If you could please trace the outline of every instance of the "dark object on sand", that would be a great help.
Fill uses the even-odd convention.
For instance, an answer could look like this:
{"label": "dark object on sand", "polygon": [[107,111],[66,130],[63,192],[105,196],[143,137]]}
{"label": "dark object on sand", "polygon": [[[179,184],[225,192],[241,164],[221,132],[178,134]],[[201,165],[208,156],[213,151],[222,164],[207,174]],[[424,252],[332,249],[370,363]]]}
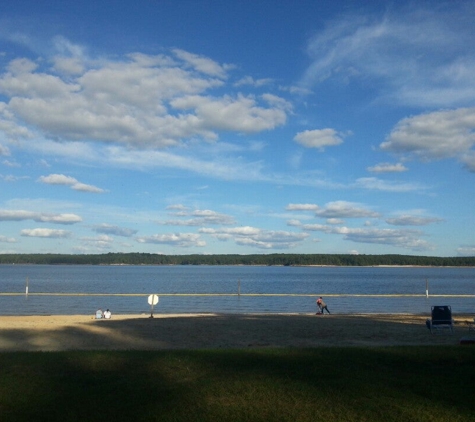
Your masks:
{"label": "dark object on sand", "polygon": [[449,329],[451,334],[453,331],[454,322],[452,318],[452,312],[450,306],[431,306],[431,319],[426,321],[426,324],[432,333],[436,332],[438,333],[445,329]]}

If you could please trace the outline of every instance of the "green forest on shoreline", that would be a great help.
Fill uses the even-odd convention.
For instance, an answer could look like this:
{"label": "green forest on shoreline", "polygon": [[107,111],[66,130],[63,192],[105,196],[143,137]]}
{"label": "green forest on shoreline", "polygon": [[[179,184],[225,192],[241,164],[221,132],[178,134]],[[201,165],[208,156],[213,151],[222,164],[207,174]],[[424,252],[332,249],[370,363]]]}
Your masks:
{"label": "green forest on shoreline", "polygon": [[207,255],[196,254],[186,255],[167,255],[144,253],[109,253],[105,254],[0,254],[0,264],[76,265],[253,265],[276,266],[426,266],[449,267],[475,267],[475,257],[445,257],[398,255],[363,255],[341,254],[263,254],[241,255],[237,254]]}

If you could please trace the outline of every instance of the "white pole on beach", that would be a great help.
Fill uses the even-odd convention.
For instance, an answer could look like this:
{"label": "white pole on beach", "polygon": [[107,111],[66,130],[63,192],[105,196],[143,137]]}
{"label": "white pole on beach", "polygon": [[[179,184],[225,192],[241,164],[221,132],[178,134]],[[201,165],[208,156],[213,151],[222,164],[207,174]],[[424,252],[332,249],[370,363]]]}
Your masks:
{"label": "white pole on beach", "polygon": [[151,314],[149,318],[154,318],[153,313],[153,309],[154,305],[155,305],[159,302],[159,298],[158,295],[153,294],[148,296],[148,302],[151,306]]}
{"label": "white pole on beach", "polygon": [[428,285],[428,279],[426,279],[426,296],[427,300],[429,296]]}
{"label": "white pole on beach", "polygon": [[26,277],[26,288],[25,292],[26,296],[28,296],[29,284],[29,279],[30,278]]}

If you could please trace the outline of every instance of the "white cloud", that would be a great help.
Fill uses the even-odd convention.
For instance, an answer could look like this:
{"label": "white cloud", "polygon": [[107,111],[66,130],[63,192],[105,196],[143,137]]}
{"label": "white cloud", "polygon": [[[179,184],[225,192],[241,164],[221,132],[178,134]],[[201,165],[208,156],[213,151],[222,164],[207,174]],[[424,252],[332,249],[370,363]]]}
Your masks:
{"label": "white cloud", "polygon": [[98,233],[102,233],[108,235],[112,235],[124,237],[131,237],[137,233],[137,230],[132,229],[108,224],[106,224],[105,223],[98,226],[96,226],[92,229]]}
{"label": "white cloud", "polygon": [[401,215],[400,216],[386,219],[386,223],[391,225],[395,225],[402,226],[400,225],[413,226],[423,226],[443,221],[442,219],[433,217],[427,217],[415,215],[411,215]]}
{"label": "white cloud", "polygon": [[10,151],[8,147],[1,144],[0,145],[0,156],[10,156]]}
{"label": "white cloud", "polygon": [[159,234],[148,236],[138,237],[136,240],[140,243],[163,244],[180,247],[202,247],[206,246],[206,242],[201,239],[199,234],[189,233],[176,233],[172,234]]}
{"label": "white cloud", "polygon": [[16,243],[16,239],[11,237],[3,236],[5,235],[0,235],[0,242],[5,243]]}
{"label": "white cloud", "polygon": [[183,211],[188,210],[188,208],[182,204],[172,204],[167,206],[166,209],[170,211],[170,210],[175,211]]}
{"label": "white cloud", "polygon": [[[333,225],[342,223],[344,218],[378,218],[380,214],[360,204],[346,201],[333,201],[335,202],[330,202],[321,207],[315,204],[289,204],[286,208],[287,210],[296,211],[313,211],[316,217],[326,218],[328,223]],[[296,219],[287,221],[287,225],[296,226],[302,226],[301,220],[294,220]],[[319,224],[314,227],[324,227]]]}
{"label": "white cloud", "polygon": [[401,192],[422,191],[427,189],[427,187],[420,184],[414,183],[403,183],[395,181],[389,181],[371,177],[357,179],[354,185],[355,187],[360,188],[372,190],[376,190],[390,192]]}
{"label": "white cloud", "polygon": [[64,238],[71,237],[72,233],[68,231],[64,230],[51,229],[43,228],[36,228],[34,229],[27,229],[21,230],[21,236],[29,237],[52,238]]}
{"label": "white cloud", "polygon": [[344,224],[344,220],[339,218],[328,218],[326,221],[327,224],[334,225],[340,225]]}
{"label": "white cloud", "polygon": [[475,245],[473,246],[464,246],[457,248],[457,253],[462,256],[475,256]]}
{"label": "white cloud", "polygon": [[80,238],[80,241],[93,246],[94,247],[100,249],[111,249],[111,248],[113,244],[114,240],[111,236],[105,235],[99,235],[101,236],[93,237],[84,237]]}
{"label": "white cloud", "polygon": [[82,221],[82,218],[78,216],[75,214],[68,213],[65,213],[61,214],[54,215],[48,214],[41,214],[40,218],[39,222],[40,221],[59,224],[74,224]]}
{"label": "white cloud", "polygon": [[60,214],[56,214],[36,212],[32,211],[20,210],[4,210],[0,210],[0,221],[17,221],[32,220],[38,222],[43,222],[59,224],[74,224],[82,221],[81,217],[75,214],[66,213]]}
{"label": "white cloud", "polygon": [[78,182],[77,181],[74,177],[67,176],[60,174],[51,174],[47,176],[42,176],[37,180],[43,183],[55,185],[72,185]]}
{"label": "white cloud", "polygon": [[196,117],[196,127],[207,131],[212,129],[216,130],[233,131],[248,133],[253,133],[262,131],[272,129],[285,123],[287,117],[285,109],[288,103],[282,100],[282,102],[277,102],[275,97],[262,97],[268,103],[272,103],[270,107],[266,108],[258,104],[257,100],[251,96],[246,97],[240,94],[235,98],[227,95],[221,98],[216,98],[200,96],[185,96],[171,101],[170,103],[175,109],[182,110],[193,110]]}
{"label": "white cloud", "polygon": [[379,163],[379,164],[367,168],[368,172],[381,173],[382,173],[404,172],[408,170],[402,163],[398,163],[394,164],[390,163]]}
{"label": "white cloud", "polygon": [[29,73],[35,70],[38,66],[37,64],[30,60],[25,58],[18,58],[20,59],[15,59],[10,62],[7,66],[7,70],[12,74],[16,75],[25,73]]}
{"label": "white cloud", "polygon": [[53,58],[54,64],[54,70],[61,74],[74,75],[81,75],[85,71],[84,62],[78,58],[60,57]]}
{"label": "white cloud", "polygon": [[380,146],[383,150],[416,157],[422,160],[429,160],[455,157],[463,161],[468,154],[473,154],[472,148],[475,144],[475,108],[459,108],[461,109],[440,111],[419,115],[401,120],[391,132],[386,140]]}
{"label": "white cloud", "polygon": [[[65,100],[80,89],[79,85],[66,82],[56,76],[42,73],[23,72],[17,74],[7,73],[0,76],[0,91],[10,97],[9,107],[10,111],[16,112],[20,115],[28,117],[28,111],[35,111],[40,105],[51,106],[51,101]],[[17,110],[22,106],[27,107],[27,110]],[[30,116],[32,120],[36,116]]]}
{"label": "white cloud", "polygon": [[78,182],[72,185],[71,184],[71,189],[82,192],[95,193],[104,193],[104,190],[100,188],[90,185]]}
{"label": "white cloud", "polygon": [[345,239],[351,241],[359,243],[366,243],[387,245],[409,249],[416,251],[433,250],[434,246],[422,239],[423,233],[417,230],[401,229],[393,229],[359,228],[339,227],[317,224],[302,224],[301,229],[308,231],[318,231],[330,234],[334,234],[343,235]]}
{"label": "white cloud", "polygon": [[378,213],[361,205],[361,204],[351,202],[343,201],[335,201],[326,204],[323,208],[316,210],[316,216],[326,218],[369,218],[367,217],[375,218],[380,217]]}
{"label": "white cloud", "polygon": [[340,145],[343,141],[340,134],[338,134],[334,129],[328,128],[327,129],[315,130],[307,130],[299,133],[294,137],[294,141],[308,148],[316,148],[320,150],[320,151],[324,151],[325,147],[332,146]]}
{"label": "white cloud", "polygon": [[226,65],[223,66],[212,60],[206,57],[187,52],[183,50],[178,49],[174,49],[173,52],[176,56],[191,65],[198,71],[211,76],[215,76],[221,78],[227,78],[227,71],[232,66]]}
{"label": "white cloud", "polygon": [[465,166],[468,170],[475,173],[475,152],[474,152],[471,151],[466,154],[463,154],[461,157],[461,161]]}
{"label": "white cloud", "polygon": [[83,192],[96,193],[102,193],[105,191],[99,188],[92,185],[81,183],[76,179],[72,177],[59,174],[51,174],[47,176],[42,176],[37,180],[42,183],[54,185],[63,185],[70,186],[74,190]]}
{"label": "white cloud", "polygon": [[22,166],[18,163],[13,161],[7,160],[5,160],[1,163],[4,165],[8,167],[20,167]]}
{"label": "white cloud", "polygon": [[20,176],[8,175],[4,175],[0,174],[0,179],[1,179],[7,182],[15,182],[21,180],[25,180],[29,179],[29,176]]}
{"label": "white cloud", "polygon": [[312,90],[299,86],[282,86],[283,85],[279,86],[279,91],[289,92],[290,94],[299,95],[308,95],[312,94]]}
{"label": "white cloud", "polygon": [[234,86],[239,87],[239,86],[248,85],[256,87],[260,87],[271,84],[273,80],[269,78],[255,79],[250,76],[247,76],[243,78],[234,83]]}
{"label": "white cloud", "polygon": [[177,206],[177,208],[167,207],[167,209],[176,211],[171,214],[180,217],[194,217],[190,219],[176,220],[167,220],[159,223],[164,225],[185,226],[203,226],[211,224],[214,225],[228,225],[236,223],[234,217],[210,210],[189,210],[188,208],[181,206]]}
{"label": "white cloud", "polygon": [[318,205],[314,204],[289,204],[286,206],[286,210],[293,211],[315,211],[319,209],[320,208]]}
{"label": "white cloud", "polygon": [[306,233],[297,233],[285,231],[274,231],[264,230],[249,226],[243,226],[245,227],[225,228],[216,229],[204,228],[200,229],[200,233],[210,235],[222,241],[233,240],[236,244],[240,245],[256,247],[260,249],[286,249],[295,247],[300,242],[306,239],[309,235]]}
{"label": "white cloud", "polygon": [[350,229],[345,233],[343,233],[348,240],[361,243],[372,243],[396,246],[416,251],[433,250],[435,247],[419,237],[424,234],[418,231],[409,230],[377,229]]}
{"label": "white cloud", "polygon": [[0,93],[9,99],[0,106],[0,129],[11,139],[49,138],[64,141],[92,141],[123,144],[141,148],[162,148],[193,139],[217,140],[219,131],[228,130],[246,133],[253,133],[274,128],[285,123],[290,104],[277,97],[266,93],[258,100],[253,97],[242,95],[211,98],[205,91],[224,85],[230,66],[219,64],[210,59],[180,50],[173,50],[174,56],[152,56],[138,53],[113,61],[102,60],[94,62],[83,57],[80,51],[71,56],[72,46],[63,40],[66,54],[53,57],[53,67],[59,73],[53,74],[26,59],[19,59],[11,62],[6,72],[0,75]]}
{"label": "white cloud", "polygon": [[53,43],[56,50],[60,53],[69,57],[80,58],[85,57],[85,48],[77,44],[70,42],[66,37],[62,36],[57,36],[53,38]]}

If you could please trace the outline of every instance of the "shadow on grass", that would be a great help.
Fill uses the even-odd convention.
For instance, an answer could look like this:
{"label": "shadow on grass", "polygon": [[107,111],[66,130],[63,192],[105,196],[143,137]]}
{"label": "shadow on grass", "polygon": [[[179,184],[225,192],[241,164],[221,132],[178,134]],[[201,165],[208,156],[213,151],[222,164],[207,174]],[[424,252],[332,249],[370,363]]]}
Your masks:
{"label": "shadow on grass", "polygon": [[475,356],[471,348],[454,346],[448,347],[342,348],[167,351],[14,353],[0,353],[2,376],[0,380],[0,421],[81,421],[97,419],[116,421],[330,421],[414,420],[421,421],[471,421],[475,416],[474,394]]}

